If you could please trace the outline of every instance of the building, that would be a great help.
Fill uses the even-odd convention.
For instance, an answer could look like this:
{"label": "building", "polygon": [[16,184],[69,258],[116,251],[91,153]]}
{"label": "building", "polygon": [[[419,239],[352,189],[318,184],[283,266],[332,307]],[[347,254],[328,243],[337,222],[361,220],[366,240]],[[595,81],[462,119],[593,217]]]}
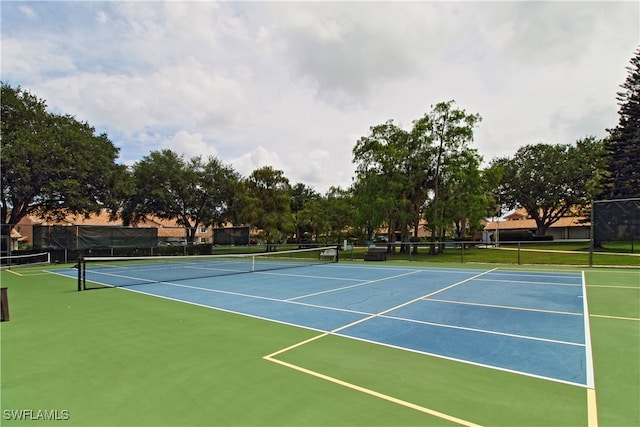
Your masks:
{"label": "building", "polygon": [[[588,219],[583,216],[572,215],[562,217],[548,228],[547,235],[552,235],[554,240],[581,239],[590,239],[591,230],[591,224]],[[515,232],[515,231],[535,233],[537,229],[536,221],[532,218],[524,208],[518,208],[512,213],[504,217],[504,220],[494,221],[487,224],[483,230],[487,233],[497,234],[502,231]]]}

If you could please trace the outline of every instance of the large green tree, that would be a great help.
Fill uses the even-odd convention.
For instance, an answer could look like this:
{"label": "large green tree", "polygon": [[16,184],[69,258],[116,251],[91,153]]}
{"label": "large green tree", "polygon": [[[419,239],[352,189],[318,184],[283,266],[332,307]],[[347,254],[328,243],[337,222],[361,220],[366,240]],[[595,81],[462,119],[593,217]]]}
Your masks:
{"label": "large green tree", "polygon": [[375,229],[387,225],[389,241],[394,242],[396,230],[400,230],[403,240],[407,237],[409,228],[416,225],[419,220],[419,212],[427,193],[426,187],[428,179],[430,163],[433,153],[430,140],[414,127],[413,131],[406,131],[390,120],[383,124],[371,127],[369,135],[360,138],[353,149],[353,161],[356,165],[356,181],[354,185],[354,199],[357,206],[357,223],[365,232],[370,240]]}
{"label": "large green tree", "polygon": [[231,210],[235,203],[235,192],[241,177],[229,166],[224,165],[216,157],[209,157],[205,163],[200,156],[187,159],[170,150],[161,150],[150,153],[132,167],[132,172],[136,190],[129,198],[123,213],[124,222],[134,224],[152,215],[166,219],[174,219],[187,230],[188,241],[194,242],[197,225],[224,225],[232,216]]}
{"label": "large green tree", "polygon": [[[482,206],[478,207],[479,200],[490,203],[481,184],[479,165],[481,160],[476,151],[469,147],[475,127],[481,119],[478,114],[469,114],[455,107],[454,100],[437,104],[430,112],[414,122],[411,131],[406,131],[390,120],[383,124],[371,128],[369,135],[359,139],[353,150],[354,162],[357,166],[354,188],[360,226],[370,232],[383,225],[389,226],[389,241],[395,241],[396,230],[400,232],[403,241],[407,241],[411,227],[417,236],[421,215],[426,218],[433,238],[441,238],[456,223],[476,222],[480,211],[487,211]],[[483,197],[463,197],[462,190],[467,195],[480,191]],[[473,215],[463,219],[461,215]]]}
{"label": "large green tree", "polygon": [[286,240],[286,236],[293,232],[295,228],[293,219],[291,215],[291,186],[283,171],[273,169],[272,167],[266,166],[253,171],[251,175],[244,180],[244,193],[241,217],[243,222],[259,229],[266,243],[280,243]]}
{"label": "large green tree", "polygon": [[591,201],[598,186],[599,172],[603,159],[603,142],[592,137],[588,137],[578,141],[575,145],[567,144],[552,145],[543,143],[523,146],[510,158],[494,159],[493,166],[502,169],[503,175],[498,191],[501,202],[508,208],[523,207],[536,222],[538,235],[545,235],[549,227],[563,217],[574,214]]}
{"label": "large green tree", "polygon": [[349,229],[354,223],[356,210],[351,191],[342,189],[339,187],[331,187],[325,195],[309,200],[304,204],[304,208],[296,213],[297,217],[307,224],[307,230],[313,236],[315,241],[325,244],[340,242],[350,230]]}
{"label": "large green tree", "polygon": [[331,187],[323,198],[325,217],[328,224],[328,237],[330,237],[332,242],[341,242],[346,237],[349,232],[349,226],[355,223],[356,212],[353,200],[352,191],[338,187]]}
{"label": "large green tree", "polygon": [[300,237],[297,241],[298,243],[302,243],[302,237],[318,242],[319,242],[321,237],[326,235],[326,231],[328,228],[328,223],[326,220],[324,199],[320,196],[318,198],[310,199],[304,204],[303,208],[293,213],[294,220],[296,224],[297,229],[296,233],[300,233]]}
{"label": "large green tree", "polygon": [[441,190],[442,221],[443,225],[453,224],[456,238],[465,240],[472,236],[474,232],[482,229],[481,220],[492,214],[496,203],[493,194],[494,188],[498,185],[500,177],[500,170],[491,168],[483,170],[480,167],[482,158],[475,149],[467,148],[461,149],[459,155],[447,157],[443,170]]}
{"label": "large green tree", "polygon": [[628,75],[625,82],[621,86],[623,90],[617,93],[617,98],[619,105],[619,123],[614,129],[609,130],[610,136],[606,142],[608,176],[604,184],[604,189],[601,197],[607,199],[640,198],[640,47],[631,60],[631,65],[627,67]]}
{"label": "large green tree", "polygon": [[[451,184],[451,179],[457,175],[464,174],[464,168],[473,167],[477,170],[479,163],[473,161],[476,155],[475,151],[471,151],[469,145],[473,140],[474,130],[481,120],[480,114],[469,114],[465,110],[456,108],[454,100],[436,104],[431,111],[418,121],[418,125],[422,130],[426,138],[434,143],[435,153],[431,167],[433,171],[433,184],[431,188],[430,197],[425,210],[426,216],[433,240],[444,238],[446,232],[453,220],[460,220],[460,218],[453,218],[445,213],[453,209],[448,205],[447,190],[447,185]],[[471,162],[459,162],[459,158],[467,159]],[[460,213],[460,206],[456,210]]]}
{"label": "large green tree", "polygon": [[356,175],[357,185],[355,186],[361,223],[372,232],[387,223],[391,234],[395,231],[395,222],[399,214],[398,202],[401,198],[403,179],[400,170],[400,166],[405,160],[406,145],[408,133],[390,120],[384,123],[370,128],[370,134],[359,139],[353,149],[353,160],[356,165]]}
{"label": "large green tree", "polygon": [[116,210],[119,197],[117,189],[125,180],[126,168],[115,163],[119,151],[105,134],[96,135],[95,129],[88,124],[77,120],[73,116],[53,114],[47,111],[46,102],[27,91],[2,83],[1,104],[1,211],[3,247],[13,225],[27,215],[35,214],[48,218],[60,218],[68,214],[87,214],[105,208]]}
{"label": "large green tree", "polygon": [[319,200],[322,197],[313,188],[302,183],[296,183],[291,190],[291,200],[290,209],[295,225],[295,235],[296,243],[300,244],[304,242],[309,234],[313,235],[313,217],[309,216],[307,211],[305,213],[305,208],[310,202]]}

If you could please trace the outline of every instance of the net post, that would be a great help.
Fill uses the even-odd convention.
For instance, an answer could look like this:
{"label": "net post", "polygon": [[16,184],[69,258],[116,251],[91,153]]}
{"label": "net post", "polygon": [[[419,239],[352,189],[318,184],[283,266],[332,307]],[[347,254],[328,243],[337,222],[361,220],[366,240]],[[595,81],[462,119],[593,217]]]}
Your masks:
{"label": "net post", "polygon": [[589,267],[592,268],[593,266],[593,258],[595,242],[594,241],[594,219],[595,201],[592,200],[591,204],[590,221],[590,232],[589,255]]}
{"label": "net post", "polygon": [[339,243],[336,247],[336,249],[335,262],[338,263],[339,261],[340,246]]}

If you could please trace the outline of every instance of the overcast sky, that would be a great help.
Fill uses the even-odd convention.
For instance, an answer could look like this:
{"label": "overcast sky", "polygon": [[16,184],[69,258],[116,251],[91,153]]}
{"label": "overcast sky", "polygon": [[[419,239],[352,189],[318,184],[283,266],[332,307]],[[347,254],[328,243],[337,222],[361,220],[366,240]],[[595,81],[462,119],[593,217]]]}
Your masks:
{"label": "overcast sky", "polygon": [[331,186],[349,187],[353,176],[352,147],[373,126],[391,119],[407,129],[439,102],[455,99],[457,107],[482,116],[473,144],[487,162],[497,156],[511,155],[522,145],[536,143],[571,143],[590,134],[602,138],[618,121],[616,94],[627,75],[626,68],[640,42],[640,2],[334,2],[39,2],[1,1],[1,73],[3,82],[26,89],[46,100],[52,112],[72,114],[103,132],[121,149],[119,161],[130,165],[152,151],[169,148],[188,157],[213,155],[245,176],[263,165],[282,170],[292,183],[301,182],[323,192]]}

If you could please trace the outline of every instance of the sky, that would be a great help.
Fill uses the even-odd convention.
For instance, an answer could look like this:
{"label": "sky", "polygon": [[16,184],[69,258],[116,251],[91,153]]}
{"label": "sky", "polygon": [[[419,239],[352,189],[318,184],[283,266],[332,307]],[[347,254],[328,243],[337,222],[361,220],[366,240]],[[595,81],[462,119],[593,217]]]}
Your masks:
{"label": "sky", "polygon": [[119,162],[130,166],[155,150],[170,149],[188,158],[215,156],[244,176],[266,165],[282,171],[292,184],[302,183],[324,194],[331,186],[350,187],[355,172],[352,150],[358,139],[369,134],[369,129],[390,119],[407,130],[438,103],[454,99],[456,107],[482,117],[472,143],[487,163],[497,157],[512,156],[520,146],[539,143],[568,144],[588,136],[604,137],[619,122],[616,95],[627,76],[626,68],[640,43],[640,2],[415,1],[409,2],[316,2],[112,1],[32,2],[3,0],[0,4],[1,33],[1,78],[4,83],[19,86],[46,100],[51,112],[71,115],[105,133],[120,150]]}

